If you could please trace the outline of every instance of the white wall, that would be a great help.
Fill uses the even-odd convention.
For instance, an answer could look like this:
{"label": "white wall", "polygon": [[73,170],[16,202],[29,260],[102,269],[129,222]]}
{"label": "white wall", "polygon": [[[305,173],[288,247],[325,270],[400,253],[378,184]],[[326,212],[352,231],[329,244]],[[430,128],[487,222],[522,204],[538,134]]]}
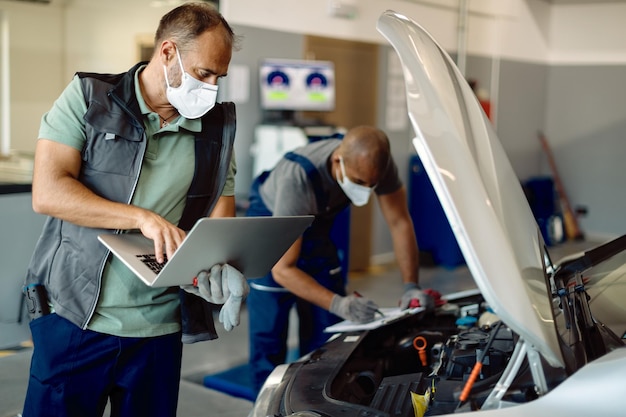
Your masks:
{"label": "white wall", "polygon": [[66,48],[65,73],[68,80],[76,70],[85,71],[119,73],[132,67],[139,59],[137,43],[141,40],[152,41],[161,16],[171,9],[171,6],[152,7],[149,0],[134,0],[130,1],[118,0],[97,1],[93,0],[73,0],[66,7],[65,16],[66,22],[65,42]]}
{"label": "white wall", "polygon": [[[377,20],[385,10],[392,10],[404,14],[420,23],[437,41],[447,51],[456,51],[458,46],[459,0],[417,0],[411,1],[389,0],[334,0],[298,1],[298,6],[294,7],[294,0],[220,0],[222,12],[228,21],[232,23],[288,32],[386,44],[386,40],[376,30]],[[520,20],[517,15],[524,10],[524,2],[520,0],[468,0],[469,10],[469,21],[468,52],[481,55],[493,55],[500,46],[498,34],[500,20],[526,26],[525,19]],[[357,11],[355,18],[342,18],[330,16],[329,3],[340,3],[355,6]],[[533,45],[527,42],[522,45],[520,53],[537,50]]]}
{"label": "white wall", "polygon": [[[75,71],[120,72],[132,66],[137,60],[137,43],[139,38],[148,39],[152,36],[160,17],[172,7],[163,2],[161,7],[151,7],[151,0],[106,0],[54,0],[47,5],[0,0],[0,11],[8,17],[10,27],[11,91],[11,148],[24,151],[33,151],[37,134],[39,117],[52,103]],[[626,19],[626,5],[614,3],[587,5],[563,5],[553,6],[542,0],[467,0],[470,12],[468,21],[467,54],[553,63],[567,62],[586,63],[626,62],[626,36],[623,23]],[[386,42],[376,30],[376,21],[383,11],[390,9],[403,13],[422,24],[447,51],[454,52],[458,49],[458,0],[333,0],[357,7],[355,19],[332,18],[327,11],[332,0],[297,1],[291,0],[221,0],[222,12],[230,23],[289,32],[381,43]]]}
{"label": "white wall", "polygon": [[8,29],[4,34],[8,36],[9,80],[9,86],[0,86],[9,89],[9,108],[1,109],[10,113],[10,134],[8,138],[2,137],[2,141],[7,141],[9,148],[32,151],[37,137],[40,117],[58,95],[62,81],[61,71],[63,64],[63,20],[62,10],[35,4],[0,1],[0,12]]}
{"label": "white wall", "polygon": [[[563,4],[553,5],[544,0],[466,0],[469,5],[467,52],[476,55],[499,56],[513,59],[555,63],[622,63],[626,61],[626,4],[617,2],[592,2],[588,4]],[[458,47],[458,32],[459,0],[328,0],[298,1],[298,6],[294,8],[294,0],[221,0],[222,13],[231,23],[295,33],[307,34],[379,43],[386,43],[374,28],[381,13],[388,9],[407,15],[428,30],[442,47],[449,52],[456,52]],[[339,3],[356,6],[356,17],[349,19],[333,17],[328,14],[329,3]]]}
{"label": "white wall", "polygon": [[607,3],[596,5],[587,4],[571,5],[564,5],[554,8],[552,13],[549,27],[550,49],[549,63],[554,64],[582,64],[586,63],[609,64],[626,64],[626,3]]}
{"label": "white wall", "polygon": [[[135,63],[138,57],[137,39],[150,39],[162,15],[172,7],[163,1],[161,7],[151,7],[152,0],[54,0],[47,5],[0,0],[0,14],[8,21],[10,72],[10,148],[31,153],[34,149],[41,115],[52,105],[75,71],[116,72],[124,71]],[[545,0],[467,0],[469,10],[466,51],[468,55],[493,57],[492,72],[495,82],[491,87],[491,99],[497,109],[500,61],[528,62],[531,69],[534,64],[585,66],[626,64],[626,4],[616,2],[572,5],[552,5]],[[376,22],[382,12],[389,9],[405,14],[423,25],[448,52],[455,53],[459,48],[459,0],[332,0],[355,6],[358,14],[352,19],[332,17],[328,12],[330,0],[220,0],[222,12],[231,24],[295,34],[306,34],[386,44],[376,30]],[[567,111],[563,111],[561,89],[545,98],[548,103],[544,126],[555,148],[574,144],[586,131],[590,137],[607,125],[622,126],[623,118],[613,110],[588,122],[579,116],[590,102],[574,96]],[[508,152],[529,155],[541,155],[535,136],[511,139],[503,135],[502,139]],[[603,114],[601,107],[617,100],[606,102],[598,100],[595,110]],[[582,202],[606,200],[602,198],[584,198],[571,193]],[[520,107],[526,103],[517,96],[513,98]],[[570,123],[562,118],[580,119],[580,123]],[[529,91],[533,96],[543,92]]]}
{"label": "white wall", "polygon": [[555,153],[556,161],[572,206],[581,205],[589,208],[589,213],[580,219],[582,230],[589,236],[596,236],[601,239],[618,236],[626,232],[623,210],[625,206],[625,185],[619,168],[626,157],[626,112],[626,85],[623,81],[626,71],[626,3],[611,2],[597,7],[588,4],[564,5],[554,9],[550,23],[550,73],[548,84],[546,122],[545,128]]}

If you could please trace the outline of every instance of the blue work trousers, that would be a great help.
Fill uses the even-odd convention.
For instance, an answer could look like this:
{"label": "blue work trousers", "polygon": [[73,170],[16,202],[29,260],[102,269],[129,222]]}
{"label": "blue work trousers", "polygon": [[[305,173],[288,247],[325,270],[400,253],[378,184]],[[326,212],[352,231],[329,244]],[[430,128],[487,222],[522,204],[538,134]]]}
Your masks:
{"label": "blue work trousers", "polygon": [[22,417],[101,417],[109,400],[111,416],[120,417],[155,416],[176,417],[182,354],[181,333],[151,338],[134,338],[118,337],[81,329],[57,314],[50,314],[30,322],[34,346],[30,372],[30,378]]}
{"label": "blue work trousers", "polygon": [[[250,366],[252,374],[252,381],[257,393],[266,379],[276,366],[286,362],[290,310],[295,306],[298,318],[299,357],[318,348],[326,342],[330,334],[324,332],[325,328],[341,320],[337,316],[296,296],[280,287],[267,287],[263,289],[258,289],[257,285],[263,285],[269,277],[258,280],[252,280],[247,301],[249,316],[250,355]],[[340,274],[336,273],[331,281],[333,285],[325,285],[329,290],[341,295],[345,295],[345,285]],[[328,278],[322,281],[329,282]]]}
{"label": "blue work trousers", "polygon": [[[275,282],[271,273],[264,277],[250,280],[250,292],[247,298],[249,318],[250,356],[249,360],[252,384],[257,393],[266,379],[277,365],[285,363],[287,356],[287,344],[290,310],[295,306],[298,315],[299,357],[320,347],[331,336],[323,331],[327,327],[339,321],[339,317],[296,296]],[[327,216],[317,216],[314,222],[303,234],[300,254],[297,264],[298,268],[309,274],[322,286],[337,294],[345,296],[345,283],[336,247],[330,237],[336,211]],[[265,206],[259,193],[259,187],[269,174],[265,172],[253,182],[249,198],[250,204],[246,216],[272,216],[271,211]]]}

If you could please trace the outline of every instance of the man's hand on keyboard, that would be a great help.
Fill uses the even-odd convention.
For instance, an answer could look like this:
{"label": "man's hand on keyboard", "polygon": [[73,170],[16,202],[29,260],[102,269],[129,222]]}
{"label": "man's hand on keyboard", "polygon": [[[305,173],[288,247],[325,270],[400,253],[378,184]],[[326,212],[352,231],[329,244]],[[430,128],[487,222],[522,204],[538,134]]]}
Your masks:
{"label": "man's hand on keyboard", "polygon": [[196,285],[192,285],[180,286],[187,292],[197,295],[214,304],[224,304],[219,315],[219,321],[223,324],[225,329],[229,331],[240,323],[240,311],[243,301],[249,292],[249,288],[246,280],[242,274],[235,268],[227,264],[216,264],[209,271],[203,270],[198,273],[196,279]]}

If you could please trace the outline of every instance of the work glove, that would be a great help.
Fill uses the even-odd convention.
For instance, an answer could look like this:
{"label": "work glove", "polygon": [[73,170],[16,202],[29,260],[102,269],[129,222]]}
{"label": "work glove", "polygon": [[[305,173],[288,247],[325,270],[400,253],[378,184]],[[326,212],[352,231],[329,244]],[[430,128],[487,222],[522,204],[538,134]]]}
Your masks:
{"label": "work glove", "polygon": [[376,311],[378,310],[377,304],[373,301],[363,297],[359,297],[355,295],[350,295],[343,297],[337,294],[335,294],[331,302],[330,312],[344,319],[357,323],[366,323],[374,320]]}
{"label": "work glove", "polygon": [[222,307],[219,313],[219,320],[223,325],[226,331],[229,331],[240,324],[240,313],[242,305],[249,292],[249,287],[247,281],[239,271],[226,263],[222,269],[222,280],[227,281],[227,285],[230,295]]}
{"label": "work glove", "polygon": [[208,271],[204,270],[199,272],[195,280],[195,285],[189,285],[181,286],[182,289],[188,292],[201,297],[207,301],[214,304],[223,304],[219,314],[219,321],[223,324],[225,329],[229,331],[240,323],[240,312],[243,301],[249,292],[249,288],[246,280],[242,274],[235,268],[227,264],[216,264]]}
{"label": "work glove", "polygon": [[180,287],[188,292],[201,297],[210,303],[219,304],[224,304],[230,293],[228,286],[228,281],[223,279],[223,266],[228,266],[226,265],[216,264],[208,270],[201,270],[194,279],[194,285],[184,285]]}
{"label": "work glove", "polygon": [[400,300],[399,306],[401,310],[404,309],[416,307],[423,307],[427,310],[433,310],[435,305],[434,299],[420,288],[418,284],[414,283],[404,283],[403,294]]}

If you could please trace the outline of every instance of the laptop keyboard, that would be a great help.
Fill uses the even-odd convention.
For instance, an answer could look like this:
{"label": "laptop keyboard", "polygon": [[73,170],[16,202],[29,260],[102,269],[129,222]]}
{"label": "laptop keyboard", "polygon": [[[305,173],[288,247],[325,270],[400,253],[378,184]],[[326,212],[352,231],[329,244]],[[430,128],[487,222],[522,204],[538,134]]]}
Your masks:
{"label": "laptop keyboard", "polygon": [[161,271],[167,262],[167,256],[164,257],[164,262],[160,263],[156,260],[156,256],[153,254],[139,254],[141,255],[136,255],[141,261],[153,271],[157,274]]}

